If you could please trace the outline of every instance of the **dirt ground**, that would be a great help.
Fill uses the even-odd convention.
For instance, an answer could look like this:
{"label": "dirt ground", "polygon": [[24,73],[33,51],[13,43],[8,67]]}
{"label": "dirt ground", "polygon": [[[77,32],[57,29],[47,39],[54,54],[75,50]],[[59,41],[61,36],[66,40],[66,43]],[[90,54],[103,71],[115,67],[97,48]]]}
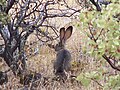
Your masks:
{"label": "dirt ground", "polygon": [[[76,81],[77,80],[72,80],[71,78],[67,78],[69,79],[64,83],[57,81],[53,80],[53,79],[55,76],[53,72],[53,64],[56,58],[56,52],[52,49],[45,45],[41,47],[39,47],[39,52],[35,56],[29,57],[28,56],[27,64],[27,68],[28,70],[36,72],[41,73],[42,77],[47,77],[47,81],[43,83],[43,80],[41,80],[39,84],[34,90],[102,90],[100,86],[97,83],[93,82],[87,88],[81,85],[81,83]],[[100,66],[100,63],[95,61],[95,58],[91,57],[87,52],[85,54],[83,51],[83,46],[87,45],[87,41],[85,41],[86,36],[81,32],[82,31],[75,28],[77,27],[74,27],[74,30],[72,35],[68,41],[67,40],[66,46],[66,50],[67,48],[70,52],[72,56],[72,63],[71,61],[72,66],[71,71],[72,75],[77,76],[81,73],[86,72],[93,72],[91,71],[96,70],[97,67]],[[21,84],[19,82],[19,78],[14,76],[11,71],[8,73],[9,81],[6,85],[0,86],[0,89],[3,90],[29,90],[30,88],[29,86],[28,89]],[[8,68],[4,61],[3,60],[0,67],[2,67],[1,70],[4,70]],[[103,68],[102,65],[101,68]],[[87,47],[89,47],[88,45]]]}

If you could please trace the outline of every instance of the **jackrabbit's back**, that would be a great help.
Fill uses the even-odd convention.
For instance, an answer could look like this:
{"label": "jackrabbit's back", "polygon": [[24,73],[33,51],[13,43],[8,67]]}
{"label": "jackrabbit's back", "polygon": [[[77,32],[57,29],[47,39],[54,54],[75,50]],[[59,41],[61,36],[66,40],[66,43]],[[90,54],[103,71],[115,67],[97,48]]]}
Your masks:
{"label": "jackrabbit's back", "polygon": [[69,51],[65,49],[61,49],[63,50],[60,50],[57,54],[56,62],[54,64],[54,68],[56,72],[57,73],[61,73],[65,71],[63,70],[68,71],[70,70],[70,67],[71,55]]}

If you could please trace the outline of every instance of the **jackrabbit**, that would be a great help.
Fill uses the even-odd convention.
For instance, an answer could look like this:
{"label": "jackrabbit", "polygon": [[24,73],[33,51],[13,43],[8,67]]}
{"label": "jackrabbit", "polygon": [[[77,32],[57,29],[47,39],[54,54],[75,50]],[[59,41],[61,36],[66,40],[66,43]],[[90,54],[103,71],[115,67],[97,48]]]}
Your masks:
{"label": "jackrabbit", "polygon": [[57,51],[56,60],[54,64],[54,71],[55,75],[61,75],[62,76],[66,74],[64,73],[70,70],[70,65],[71,67],[70,63],[71,59],[71,55],[69,51],[65,49],[65,44],[67,39],[70,38],[71,34],[72,35],[73,28],[74,27],[70,26],[66,29],[66,31],[64,27],[60,29],[60,42],[55,46],[52,45],[52,48],[56,49],[54,50]]}

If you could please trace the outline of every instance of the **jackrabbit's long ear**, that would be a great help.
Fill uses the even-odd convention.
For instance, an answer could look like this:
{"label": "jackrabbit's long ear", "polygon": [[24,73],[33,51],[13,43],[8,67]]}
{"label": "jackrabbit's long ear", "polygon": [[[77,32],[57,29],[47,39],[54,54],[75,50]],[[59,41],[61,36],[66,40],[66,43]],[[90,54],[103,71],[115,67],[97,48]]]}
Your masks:
{"label": "jackrabbit's long ear", "polygon": [[60,39],[61,41],[64,37],[65,33],[65,28],[64,27],[60,29]]}
{"label": "jackrabbit's long ear", "polygon": [[65,42],[68,38],[70,38],[71,34],[72,36],[73,27],[71,26],[69,26],[66,30],[64,37]]}

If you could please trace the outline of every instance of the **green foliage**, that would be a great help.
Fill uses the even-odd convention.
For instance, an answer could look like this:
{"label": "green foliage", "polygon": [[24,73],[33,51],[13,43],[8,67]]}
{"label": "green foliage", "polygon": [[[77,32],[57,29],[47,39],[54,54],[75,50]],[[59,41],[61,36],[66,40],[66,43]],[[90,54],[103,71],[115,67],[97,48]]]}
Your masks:
{"label": "green foliage", "polygon": [[119,81],[120,83],[120,75],[115,75],[117,76],[110,76],[109,79],[109,86],[111,86],[111,88],[119,87],[120,85]]}
{"label": "green foliage", "polygon": [[83,11],[80,15],[80,20],[82,23],[82,28],[83,32],[87,32],[85,33],[90,37],[92,37],[92,41],[91,39],[89,43],[88,41],[88,45],[92,46],[91,47],[91,51],[89,52],[93,55],[97,55],[95,54],[102,56],[104,54],[108,54],[106,55],[112,56],[119,60],[120,58],[120,20],[118,23],[118,18],[113,17],[120,13],[120,4],[119,6],[120,2],[120,1],[118,1],[114,0],[112,1],[116,3],[112,3],[105,8],[102,9],[102,12],[91,11],[87,12],[89,11]]}
{"label": "green foliage", "polygon": [[5,5],[6,4],[6,0],[0,0],[0,5]]}
{"label": "green foliage", "polygon": [[[120,14],[120,0],[112,0],[112,3],[105,8],[104,9],[103,7],[101,12],[93,11],[89,11],[85,10],[81,12],[80,16],[80,20],[82,25],[82,28],[80,30],[89,37],[88,39],[90,41],[86,43],[90,46],[90,48],[89,53],[94,56],[101,58],[103,54],[106,54],[108,56],[113,56],[116,60],[120,60],[120,22],[119,18],[116,17],[117,14]],[[88,86],[91,82],[92,81],[98,82],[100,84],[99,82],[102,81],[101,85],[103,90],[119,90],[120,88],[120,75],[116,75],[108,76],[109,77],[104,76],[104,73],[107,73],[102,69],[100,69],[100,70],[87,73],[81,73],[77,78],[77,80],[81,82],[83,86]],[[106,80],[105,82],[103,81],[104,79]],[[83,84],[86,82],[88,84]],[[83,49],[85,49],[86,45]],[[88,50],[84,50],[85,52]],[[80,26],[81,25],[77,26],[80,27]],[[120,63],[117,64],[120,65]]]}
{"label": "green foliage", "polygon": [[106,90],[112,89],[113,90],[119,90],[120,88],[120,75],[116,75],[114,76],[109,76],[107,82],[104,86],[103,89]]}
{"label": "green foliage", "polygon": [[102,77],[102,72],[94,71],[92,72],[87,72],[89,73],[85,72],[87,73],[81,73],[76,79],[76,80],[81,82],[82,85],[86,87],[89,86],[92,80],[95,81],[99,81]]}
{"label": "green foliage", "polygon": [[[0,22],[2,22],[2,24],[5,24],[7,19],[7,22],[9,20],[9,16],[5,14],[7,13],[4,12],[0,12]],[[6,0],[0,0],[0,6],[1,4],[3,8],[4,7],[5,9],[6,4]]]}
{"label": "green foliage", "polygon": [[92,82],[91,81],[89,78],[88,79],[84,73],[82,73],[75,79],[79,81],[80,81],[82,85],[88,87],[86,86],[90,86],[88,85]]}
{"label": "green foliage", "polygon": [[6,16],[6,14],[2,12],[2,14],[0,11],[0,23],[1,21],[4,25],[6,23],[6,19],[8,22],[9,18],[7,14]]}
{"label": "green foliage", "polygon": [[[99,69],[101,70],[90,72],[82,73],[75,79],[78,81],[80,81],[83,86],[88,87],[90,85],[91,81],[97,82],[100,86],[101,85],[100,87],[104,90],[112,90],[110,89],[115,90],[119,90],[120,88],[120,82],[119,84],[120,80],[120,75],[113,75],[106,77],[103,76],[103,75],[105,71],[103,69]],[[107,81],[103,83],[100,83],[101,80],[102,82],[103,78]]]}

